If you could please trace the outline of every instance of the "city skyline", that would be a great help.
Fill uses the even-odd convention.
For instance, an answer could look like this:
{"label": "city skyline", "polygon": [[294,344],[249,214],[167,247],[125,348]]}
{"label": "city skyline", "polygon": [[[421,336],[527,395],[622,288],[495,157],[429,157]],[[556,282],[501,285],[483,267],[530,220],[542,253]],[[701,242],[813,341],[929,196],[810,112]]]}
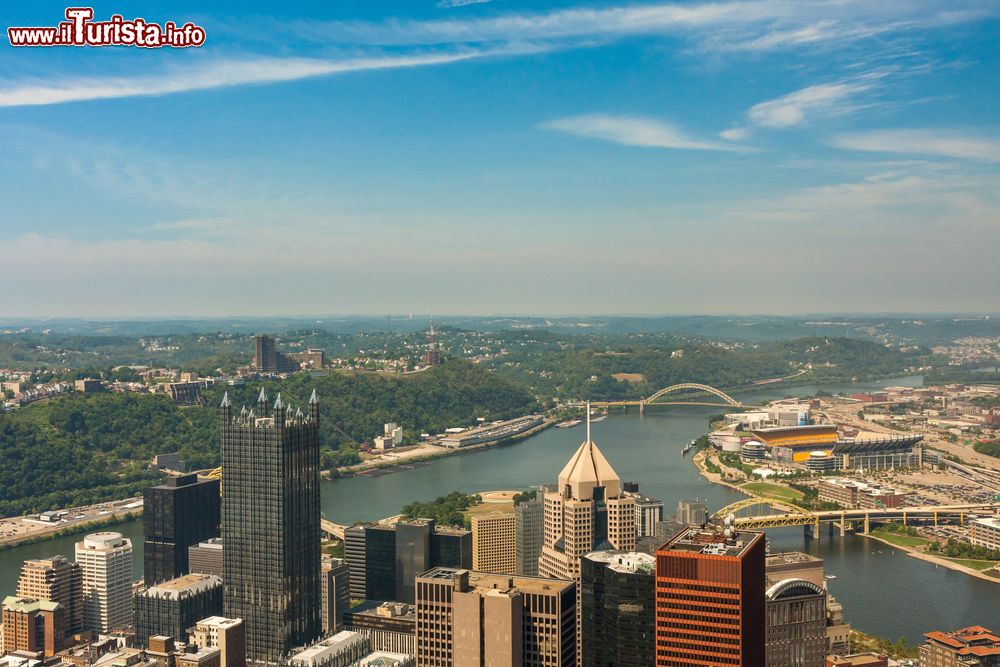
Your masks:
{"label": "city skyline", "polygon": [[[6,312],[27,316],[121,316],[408,311],[418,304],[437,312],[584,313],[996,312],[1000,305],[984,286],[1000,282],[1000,270],[990,252],[1000,241],[996,47],[997,5],[971,2],[641,2],[427,2],[285,8],[269,5],[219,5],[209,14],[184,8],[96,6],[95,20],[119,13],[158,22],[191,20],[207,30],[205,46],[189,49],[14,49],[5,43],[0,60],[1,180],[9,270],[30,277],[4,299]],[[62,20],[65,7],[48,2],[8,9],[6,26],[48,26]]]}

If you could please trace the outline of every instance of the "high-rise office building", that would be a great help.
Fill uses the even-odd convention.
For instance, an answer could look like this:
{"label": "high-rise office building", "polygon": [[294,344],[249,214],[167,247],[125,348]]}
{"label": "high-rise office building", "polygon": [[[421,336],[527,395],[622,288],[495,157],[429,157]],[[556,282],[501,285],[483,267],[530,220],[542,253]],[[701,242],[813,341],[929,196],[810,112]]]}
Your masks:
{"label": "high-rise office building", "polygon": [[556,490],[544,493],[544,536],[538,571],[543,576],[579,581],[579,559],[587,553],[600,549],[633,550],[636,542],[635,499],[624,494],[620,478],[591,438],[589,416],[586,439],[560,473]]}
{"label": "high-rise office building", "polygon": [[344,551],[345,561],[349,569],[349,587],[350,597],[354,599],[367,599],[366,590],[366,526],[360,524],[346,528],[344,532]]}
{"label": "high-rise office building", "polygon": [[144,579],[147,586],[173,579],[189,572],[189,548],[205,540],[218,536],[221,510],[220,483],[217,479],[199,478],[194,473],[177,477],[170,477],[162,484],[150,487],[144,492]]}
{"label": "high-rise office building", "polygon": [[414,582],[417,575],[433,567],[472,568],[472,534],[469,530],[437,526],[433,520],[417,519],[393,524],[379,524],[352,527],[345,531],[345,557],[351,573],[351,597],[373,600],[385,600],[415,603]]}
{"label": "high-rise office building", "polygon": [[343,613],[349,608],[350,598],[350,572],[349,567],[343,559],[331,558],[323,558],[321,568],[321,619],[322,629],[325,634],[339,631],[343,624]]}
{"label": "high-rise office building", "polygon": [[217,616],[211,616],[198,621],[189,634],[190,643],[200,648],[218,648],[220,652],[220,667],[246,667],[245,628],[242,619],[234,619]]}
{"label": "high-rise office building", "polygon": [[765,641],[766,663],[767,667],[824,667],[827,653],[827,630],[826,617],[827,595],[823,587],[813,582],[795,578],[776,581],[768,587],[765,594],[766,604],[766,636]]}
{"label": "high-rise office building", "polygon": [[246,628],[247,656],[251,662],[272,662],[281,659],[292,648],[312,641],[321,633],[320,612],[319,404],[314,391],[305,414],[284,404],[279,394],[272,408],[263,388],[256,409],[234,411],[227,394],[220,405],[220,426],[225,487],[222,504],[224,607],[226,617],[243,619]]}
{"label": "high-rise office building", "polygon": [[69,637],[83,631],[83,574],[81,566],[61,555],[48,558],[24,561],[17,587],[17,597],[51,601],[59,604],[63,610],[63,625],[65,636]]}
{"label": "high-rise office building", "polygon": [[52,656],[63,648],[65,633],[63,626],[63,610],[60,604],[49,600],[39,600],[14,596],[8,596],[2,601],[2,649],[4,653],[22,651]]}
{"label": "high-rise office building", "polygon": [[449,568],[434,568],[417,578],[417,601],[416,646],[417,664],[423,667],[456,667],[461,666],[522,667],[574,665],[576,661],[576,590],[572,581],[489,574]]}
{"label": "high-rise office building", "polygon": [[504,574],[516,574],[516,522],[515,513],[508,511],[498,511],[483,515],[473,515],[471,519],[472,545],[472,568],[477,571]]}
{"label": "high-rise office building", "polygon": [[212,574],[222,577],[223,573],[223,560],[224,546],[221,538],[211,538],[188,548],[188,568],[191,573]]}
{"label": "high-rise office building", "polygon": [[763,533],[724,531],[715,527],[704,528],[691,527],[683,530],[656,552],[656,643],[655,666],[660,667],[712,666],[765,667],[765,541]]}
{"label": "high-rise office building", "polygon": [[635,499],[636,529],[636,537],[654,537],[657,524],[663,520],[663,511],[664,505],[663,501],[637,492],[627,494]]}
{"label": "high-rise office building", "polygon": [[197,574],[188,574],[147,588],[134,596],[134,626],[137,646],[145,647],[151,636],[169,636],[180,642],[187,640],[187,632],[200,619],[220,614],[222,609],[222,580],[215,575]]}
{"label": "high-rise office building", "polygon": [[[790,551],[769,554],[766,559],[768,625],[767,630],[767,646],[768,664],[778,664],[785,659],[785,651],[794,656],[842,654],[850,652],[850,624],[844,622],[842,605],[828,592],[822,559],[807,553]],[[782,582],[803,581],[800,586],[776,586]],[[823,613],[816,619],[818,609]]]}
{"label": "high-rise office building", "polygon": [[[256,345],[254,361],[254,369],[261,372],[285,372],[297,370],[300,366],[298,359],[294,356],[277,351],[274,338],[265,334],[256,335],[255,341]],[[313,355],[307,355],[306,360],[316,360],[317,356]],[[323,352],[310,350],[309,353]],[[321,354],[318,358],[322,361],[323,357]]]}
{"label": "high-rise office building", "polygon": [[129,627],[132,621],[131,587],[132,583],[132,560],[133,556],[131,540],[116,532],[101,532],[89,535],[75,545],[75,556],[82,569],[83,576],[84,622],[85,629],[102,632]]}
{"label": "high-rise office building", "polygon": [[687,526],[702,526],[706,524],[708,520],[708,510],[707,505],[703,502],[695,500],[682,500],[678,502],[677,509],[675,516],[677,523]]}
{"label": "high-rise office building", "polygon": [[585,555],[581,561],[580,601],[582,662],[583,667],[648,667],[655,652],[655,558],[647,553],[607,551],[599,551]]}
{"label": "high-rise office building", "polygon": [[544,497],[540,491],[534,499],[522,501],[515,506],[515,524],[516,574],[523,576],[538,576],[538,562],[544,540]]}

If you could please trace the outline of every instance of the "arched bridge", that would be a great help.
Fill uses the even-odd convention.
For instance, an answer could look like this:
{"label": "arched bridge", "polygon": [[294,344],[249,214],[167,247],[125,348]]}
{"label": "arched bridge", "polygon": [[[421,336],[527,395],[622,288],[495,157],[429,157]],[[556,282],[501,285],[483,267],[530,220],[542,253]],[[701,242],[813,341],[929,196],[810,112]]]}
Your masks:
{"label": "arched bridge", "polygon": [[[723,405],[735,407],[746,407],[739,401],[721,390],[708,385],[697,383],[680,383],[659,390],[650,396],[640,400],[631,400],[598,402],[593,402],[591,406],[600,407],[616,407],[637,406],[642,414],[646,405],[683,405],[706,406],[718,406]],[[667,401],[660,402],[659,399],[668,394],[681,391],[697,391],[711,394],[721,399],[724,403],[701,401],[697,400]]]}

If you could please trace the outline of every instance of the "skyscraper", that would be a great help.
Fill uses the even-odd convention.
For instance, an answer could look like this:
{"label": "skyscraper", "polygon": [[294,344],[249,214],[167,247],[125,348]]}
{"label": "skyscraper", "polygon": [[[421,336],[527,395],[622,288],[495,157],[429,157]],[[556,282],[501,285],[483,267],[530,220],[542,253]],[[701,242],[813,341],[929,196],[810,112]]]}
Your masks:
{"label": "skyscraper", "polygon": [[557,667],[576,664],[576,591],[571,581],[500,575],[448,568],[433,568],[416,579],[417,598],[416,645],[417,664],[423,667]]}
{"label": "skyscraper", "polygon": [[144,492],[144,579],[147,587],[189,573],[189,547],[219,535],[221,500],[219,493],[220,484],[218,479],[199,478],[194,473],[177,477],[170,477],[162,484],[150,487]]}
{"label": "skyscraper", "polygon": [[75,545],[75,556],[83,571],[84,619],[84,629],[102,632],[129,627],[132,621],[131,587],[132,581],[132,545],[130,540],[115,532],[100,532],[89,535]]}
{"label": "skyscraper", "polygon": [[59,604],[64,612],[63,624],[65,635],[71,636],[84,630],[83,617],[83,574],[81,565],[60,555],[48,558],[24,561],[18,583],[17,597],[41,600],[49,600]]}
{"label": "skyscraper", "polygon": [[226,394],[220,407],[220,426],[225,487],[222,506],[224,605],[226,617],[244,619],[248,660],[259,663],[279,661],[291,648],[314,640],[321,632],[319,469],[319,404],[314,390],[306,415],[284,404],[279,393],[272,409],[262,388],[256,408],[235,413]]}
{"label": "skyscraper", "polygon": [[763,533],[723,531],[715,527],[702,528],[692,527],[683,530],[656,552],[656,667],[714,666],[765,667],[765,542]]}
{"label": "skyscraper", "polygon": [[655,558],[648,553],[601,551],[588,554],[581,560],[580,606],[583,667],[648,667],[655,652]]}
{"label": "skyscraper", "polygon": [[586,439],[560,473],[556,490],[544,493],[544,536],[538,571],[543,576],[579,581],[579,562],[582,555],[598,549],[633,550],[636,542],[635,499],[624,494],[620,478],[590,437],[589,406]]}
{"label": "skyscraper", "polygon": [[538,563],[544,539],[544,502],[542,494],[538,493],[534,499],[520,502],[515,507],[515,524],[516,574],[524,576],[536,576],[538,572]]}
{"label": "skyscraper", "polygon": [[471,519],[473,556],[472,567],[477,571],[505,574],[516,574],[516,525],[515,513],[508,511],[496,511],[483,515],[474,515]]}

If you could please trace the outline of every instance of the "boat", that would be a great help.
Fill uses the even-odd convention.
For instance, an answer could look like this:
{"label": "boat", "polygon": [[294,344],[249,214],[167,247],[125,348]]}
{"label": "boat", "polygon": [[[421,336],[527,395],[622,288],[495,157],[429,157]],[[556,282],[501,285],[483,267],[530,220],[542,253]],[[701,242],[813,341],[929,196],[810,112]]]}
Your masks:
{"label": "boat", "polygon": [[692,449],[696,446],[696,440],[691,440],[682,450],[682,456],[684,456]]}
{"label": "boat", "polygon": [[607,419],[607,415],[599,415],[601,416],[593,417],[590,419],[591,423],[597,423],[603,421]]}
{"label": "boat", "polygon": [[556,424],[557,428],[570,428],[578,425],[582,423],[582,420],[578,419],[569,420]]}
{"label": "boat", "polygon": [[833,580],[837,578],[837,575],[831,574],[827,574],[826,576],[825,574],[825,579],[829,580]]}

